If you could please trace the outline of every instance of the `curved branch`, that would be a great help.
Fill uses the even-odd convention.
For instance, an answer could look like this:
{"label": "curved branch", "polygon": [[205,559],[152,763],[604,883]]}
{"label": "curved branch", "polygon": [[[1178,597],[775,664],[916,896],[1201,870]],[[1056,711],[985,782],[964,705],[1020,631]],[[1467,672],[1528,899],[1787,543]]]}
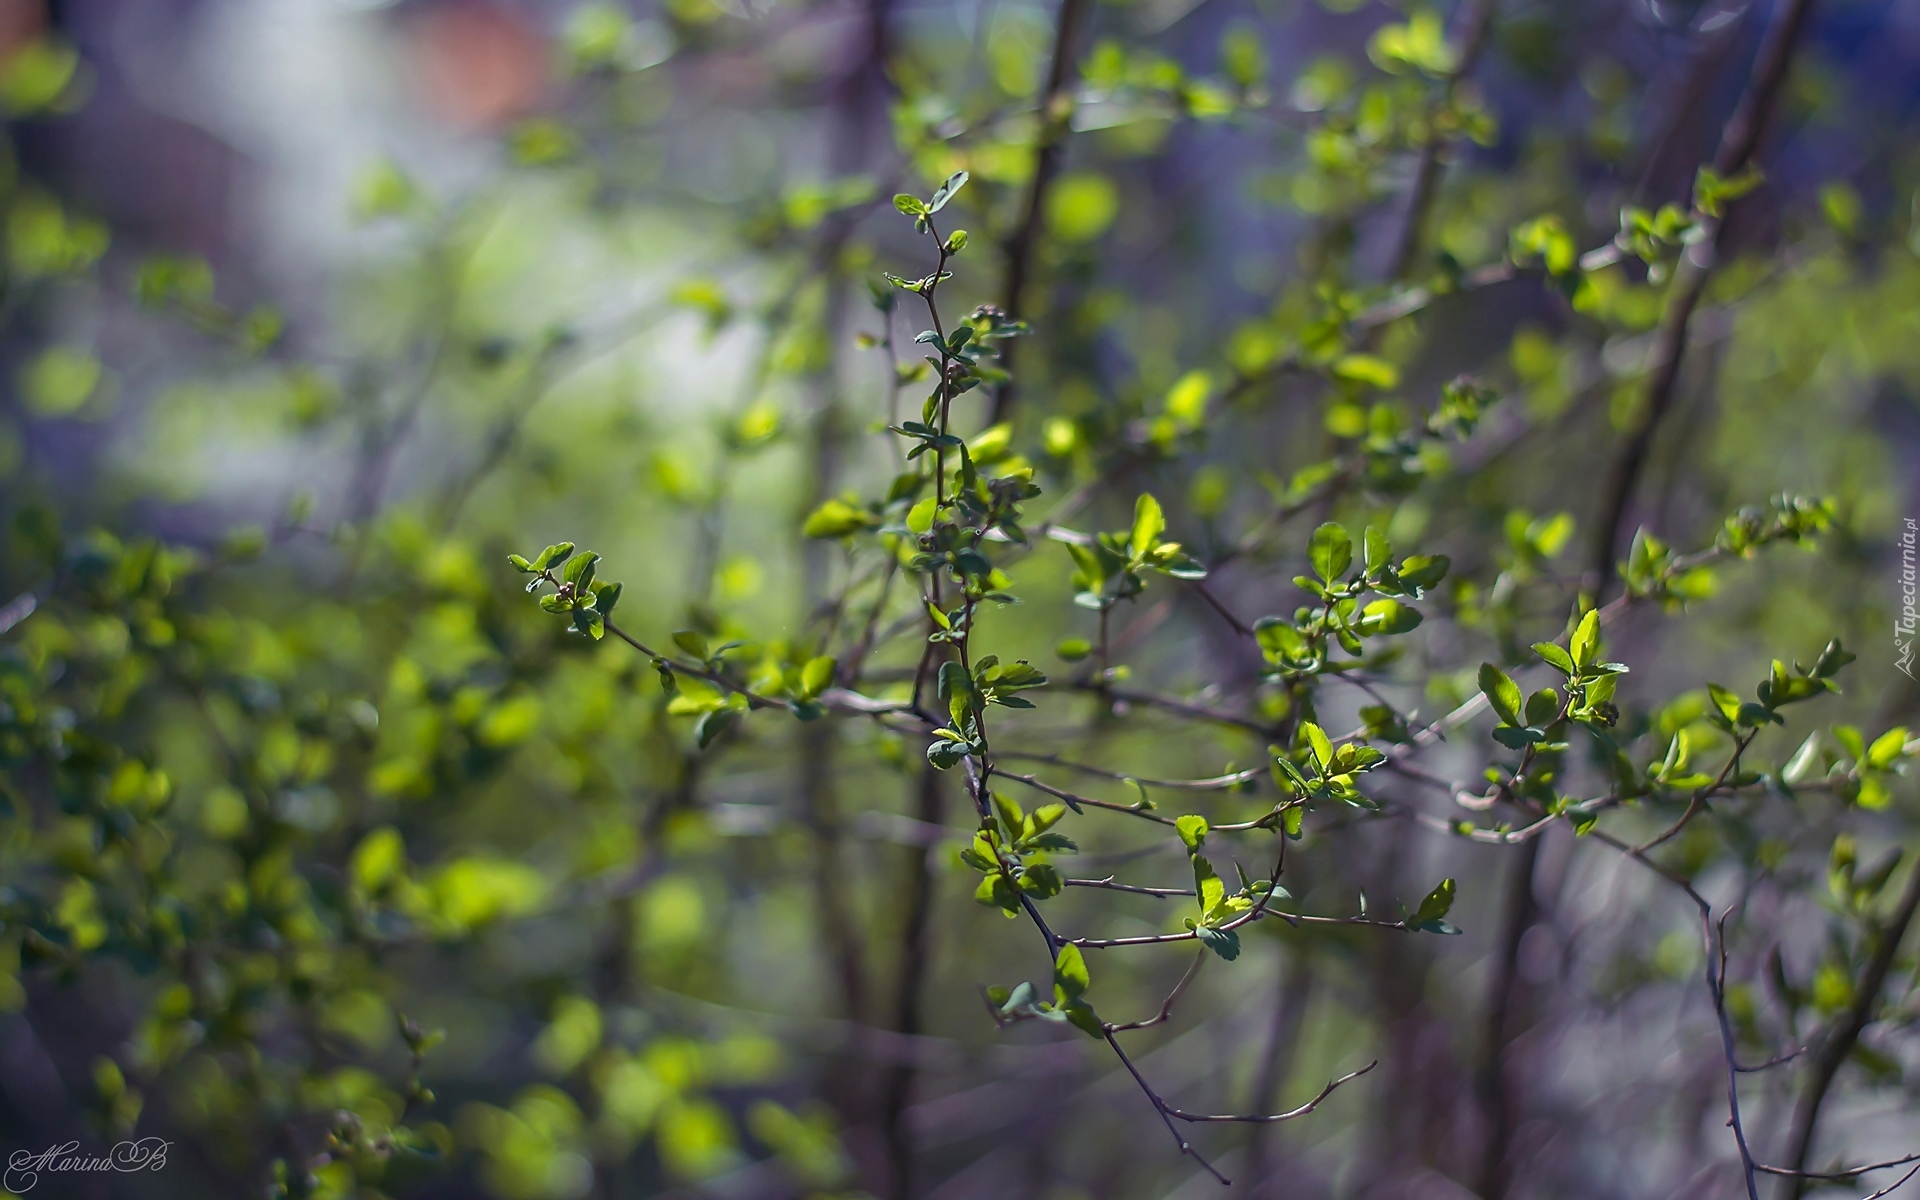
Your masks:
{"label": "curved branch", "polygon": [[1174,1107],[1164,1110],[1173,1118],[1196,1123],[1275,1123],[1294,1119],[1312,1112],[1341,1086],[1368,1073],[1378,1066],[1378,1059],[1363,1067],[1329,1081],[1318,1095],[1301,1106],[1283,1113],[1266,1115],[1248,1115],[1190,1114]]}

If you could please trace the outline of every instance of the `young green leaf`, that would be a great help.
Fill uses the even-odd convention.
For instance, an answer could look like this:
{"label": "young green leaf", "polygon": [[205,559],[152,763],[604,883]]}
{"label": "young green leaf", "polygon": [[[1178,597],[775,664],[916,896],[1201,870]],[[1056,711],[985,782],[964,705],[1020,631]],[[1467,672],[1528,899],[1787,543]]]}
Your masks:
{"label": "young green leaf", "polygon": [[1573,660],[1566,650],[1554,643],[1542,642],[1533,644],[1532,648],[1542,660],[1569,677],[1576,675],[1577,669]]}
{"label": "young green leaf", "polygon": [[1364,564],[1367,575],[1373,576],[1389,565],[1391,554],[1391,545],[1385,532],[1376,526],[1370,525],[1365,528],[1363,539],[1364,551]]}
{"label": "young green leaf", "polygon": [[1344,527],[1333,521],[1318,526],[1310,539],[1310,561],[1321,580],[1330,584],[1345,574],[1352,561],[1351,539]]}
{"label": "young green leaf", "polygon": [[1524,724],[1521,717],[1522,696],[1520,688],[1503,670],[1489,662],[1483,662],[1478,673],[1479,690],[1486,696],[1492,709],[1506,725],[1517,726]]}
{"label": "young green leaf", "polygon": [[938,213],[968,181],[971,175],[963,170],[953,174],[947,178],[923,207],[922,211],[928,214]]}
{"label": "young green leaf", "polygon": [[1600,645],[1598,615],[1598,610],[1589,609],[1580,621],[1569,642],[1569,654],[1577,668],[1584,671],[1596,662]]}
{"label": "young green leaf", "polygon": [[1128,549],[1131,558],[1136,561],[1143,560],[1158,543],[1166,527],[1163,511],[1157,499],[1150,494],[1143,493],[1137,500],[1135,514],[1130,533]]}
{"label": "young green leaf", "polygon": [[801,683],[804,696],[810,698],[818,696],[831,685],[837,663],[833,657],[821,656],[810,659],[802,668]]}
{"label": "young green leaf", "polygon": [[1090,975],[1081,948],[1070,944],[1061,947],[1056,956],[1054,967],[1054,985],[1057,1002],[1062,1003],[1079,999],[1090,988]]}
{"label": "young green leaf", "polygon": [[1301,731],[1311,748],[1316,762],[1323,771],[1333,759],[1333,750],[1331,742],[1324,730],[1318,724],[1311,722],[1302,722]]}
{"label": "young green leaf", "polygon": [[1204,816],[1190,814],[1178,817],[1175,822],[1178,834],[1184,846],[1190,854],[1196,853],[1204,842],[1209,830],[1209,823]]}

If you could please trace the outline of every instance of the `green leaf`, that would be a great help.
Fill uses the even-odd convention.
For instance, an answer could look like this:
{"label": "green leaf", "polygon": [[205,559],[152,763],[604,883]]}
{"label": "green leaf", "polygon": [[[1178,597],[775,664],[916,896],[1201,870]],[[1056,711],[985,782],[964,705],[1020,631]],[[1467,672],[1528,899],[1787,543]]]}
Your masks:
{"label": "green leaf", "polygon": [[598,611],[583,605],[573,608],[572,625],[575,631],[585,635],[596,641],[604,637],[604,619]]}
{"label": "green leaf", "polygon": [[969,180],[970,176],[967,171],[962,170],[948,177],[923,207],[923,211],[930,214],[939,212]]}
{"label": "green leaf", "polygon": [[1003,838],[1009,842],[1017,840],[1024,828],[1026,817],[1019,804],[1009,796],[997,791],[990,793],[990,801],[995,818],[1001,825]]}
{"label": "green leaf", "polygon": [[619,582],[603,582],[595,585],[593,589],[593,608],[603,617],[610,616],[623,594],[624,584]]}
{"label": "green leaf", "polygon": [[818,696],[831,685],[837,663],[832,656],[820,656],[811,659],[802,667],[801,684],[805,697],[810,698]]}
{"label": "green leaf", "polygon": [[1455,898],[1456,884],[1453,878],[1445,878],[1423,899],[1411,923],[1419,926],[1426,927],[1441,921],[1449,913]]}
{"label": "green leaf", "polygon": [[1204,920],[1225,897],[1225,886],[1210,863],[1203,855],[1195,853],[1192,859],[1198,905]]}
{"label": "green leaf", "polygon": [[1905,746],[1910,737],[1906,727],[1894,727],[1883,734],[1868,747],[1866,755],[1866,765],[1876,769],[1884,769],[1890,766],[1903,755]]}
{"label": "green leaf", "polygon": [[1504,723],[1493,730],[1492,735],[1496,741],[1510,749],[1520,750],[1527,746],[1545,740],[1545,734],[1540,730]]}
{"label": "green leaf", "polygon": [[1311,722],[1302,722],[1301,731],[1312,749],[1316,762],[1324,770],[1333,759],[1333,750],[1330,739],[1318,724]]}
{"label": "green leaf", "polygon": [[1526,700],[1525,713],[1526,725],[1545,728],[1558,717],[1561,699],[1555,688],[1548,687],[1535,692]]}
{"label": "green leaf", "polygon": [[1479,690],[1486,695],[1493,710],[1507,725],[1517,726],[1522,724],[1521,712],[1522,698],[1521,690],[1505,672],[1491,662],[1483,662],[1478,673]]}
{"label": "green leaf", "polygon": [[589,587],[593,579],[597,562],[600,556],[593,552],[585,552],[567,562],[563,575],[564,582],[573,585],[577,591],[584,590]]}
{"label": "green leaf", "polygon": [[1404,634],[1420,626],[1423,618],[1419,611],[1392,598],[1383,598],[1369,603],[1362,612],[1361,619],[1355,624],[1361,633],[1369,634]]}
{"label": "green leaf", "polygon": [[868,513],[837,497],[824,502],[808,516],[802,527],[803,536],[813,539],[835,539],[861,532],[871,527],[872,520]]}
{"label": "green leaf", "polygon": [[1399,371],[1394,365],[1378,357],[1364,354],[1349,354],[1336,359],[1329,368],[1336,378],[1381,390],[1390,390],[1398,386],[1400,379]]}
{"label": "green leaf", "polygon": [[1798,786],[1813,776],[1820,760],[1821,734],[1817,731],[1809,734],[1786,764],[1781,768],[1779,779],[1789,787]]}
{"label": "green leaf", "polygon": [[534,569],[529,559],[517,554],[509,554],[509,563],[522,573],[534,573]]}
{"label": "green leaf", "polygon": [[1856,656],[1846,651],[1838,639],[1834,639],[1827,644],[1816,661],[1813,673],[1815,677],[1825,679],[1831,677],[1846,665],[1856,660]]}
{"label": "green leaf", "polygon": [[1213,389],[1212,375],[1204,370],[1193,370],[1182,376],[1169,392],[1165,402],[1165,414],[1180,428],[1189,430],[1198,428],[1205,418],[1207,405]]}
{"label": "green leaf", "polygon": [[1056,867],[1048,863],[1029,863],[1018,878],[1021,889],[1038,899],[1049,899],[1060,894],[1064,887],[1064,879]]}
{"label": "green leaf", "polygon": [[1345,574],[1352,561],[1352,546],[1350,536],[1339,523],[1329,522],[1318,527],[1313,534],[1310,543],[1310,560],[1320,579],[1330,584]]}
{"label": "green leaf", "polygon": [[1403,588],[1413,597],[1418,598],[1444,579],[1450,568],[1450,558],[1445,555],[1414,555],[1405,559],[1396,573]]}
{"label": "green leaf", "polygon": [[1130,557],[1135,561],[1141,561],[1158,544],[1166,526],[1163,511],[1157,499],[1150,494],[1142,494],[1137,501],[1129,541]]}
{"label": "green leaf", "polygon": [[1010,917],[1019,914],[1020,906],[1017,893],[1004,874],[996,871],[982,879],[973,896],[977,902],[983,905],[1000,909]]}
{"label": "green leaf", "polygon": [[1195,929],[1196,936],[1202,944],[1219,956],[1223,960],[1232,961],[1238,958],[1240,951],[1240,942],[1236,930],[1224,930],[1200,926]]}
{"label": "green leaf", "polygon": [[1179,837],[1190,854],[1197,852],[1204,841],[1209,830],[1209,823],[1204,816],[1190,814],[1178,817],[1175,822]]}
{"label": "green leaf", "polygon": [[531,564],[535,572],[547,570],[564,562],[572,554],[575,544],[567,541],[548,546]]}
{"label": "green leaf", "polygon": [[1569,653],[1576,667],[1583,671],[1592,666],[1596,660],[1600,645],[1598,615],[1598,610],[1590,609],[1580,621],[1569,641]]}
{"label": "green leaf", "polygon": [[1376,575],[1389,564],[1391,556],[1391,545],[1384,530],[1370,524],[1365,528],[1363,539],[1365,568],[1368,575]]}
{"label": "green leaf", "polygon": [[1090,987],[1090,975],[1081,948],[1070,944],[1061,947],[1057,953],[1054,965],[1054,984],[1056,996],[1061,1004],[1081,998]]}
{"label": "green leaf", "polygon": [[1740,720],[1742,703],[1737,695],[1721,685],[1709,682],[1707,686],[1709,697],[1714,707],[1715,713],[1720,719],[1717,723],[1721,724],[1723,728],[1730,729]]}
{"label": "green leaf", "polygon": [[696,726],[695,734],[698,748],[704,750],[710,747],[712,743],[739,722],[740,714],[738,709],[723,707],[707,713],[702,717]]}
{"label": "green leaf", "polygon": [[1092,1007],[1083,1001],[1075,1000],[1061,1007],[1068,1022],[1095,1039],[1105,1039],[1106,1031],[1102,1022]]}
{"label": "green leaf", "polygon": [[709,658],[709,642],[705,635],[696,630],[686,629],[673,632],[671,638],[675,645],[692,657],[704,662]]}
{"label": "green leaf", "polygon": [[927,204],[918,197],[908,194],[896,194],[893,201],[897,210],[906,215],[918,217],[926,214],[928,210]]}
{"label": "green leaf", "polygon": [[1532,648],[1541,659],[1571,678],[1577,673],[1576,665],[1567,651],[1556,644],[1547,642],[1534,643]]}
{"label": "green leaf", "polygon": [[66,346],[54,346],[42,352],[19,372],[19,391],[29,408],[42,416],[67,416],[79,411],[100,387],[104,372],[100,359],[88,351]]}
{"label": "green leaf", "polygon": [[913,505],[907,514],[906,523],[909,530],[916,534],[924,535],[930,531],[933,525],[937,507],[936,497],[929,496],[922,499]]}
{"label": "green leaf", "polygon": [[1056,655],[1067,662],[1078,662],[1088,657],[1092,652],[1093,647],[1090,641],[1080,638],[1069,638],[1061,641],[1056,648]]}

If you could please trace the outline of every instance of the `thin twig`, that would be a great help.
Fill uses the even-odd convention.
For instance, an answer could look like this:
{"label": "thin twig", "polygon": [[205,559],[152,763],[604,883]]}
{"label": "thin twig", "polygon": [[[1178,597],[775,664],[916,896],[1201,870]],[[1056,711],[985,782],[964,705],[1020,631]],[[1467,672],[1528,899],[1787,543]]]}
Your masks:
{"label": "thin twig", "polygon": [[[1726,226],[1724,219],[1695,208],[1691,215],[1703,234],[1682,253],[1654,341],[1640,420],[1611,468],[1599,513],[1590,568],[1596,596],[1607,589],[1625,529],[1627,509],[1659,429],[1673,405],[1692,318],[1715,267]],[[1732,178],[1749,166],[1783,87],[1796,43],[1813,6],[1813,0],[1782,0],[1775,10],[1742,95],[1723,131],[1711,168],[1722,179]]]}

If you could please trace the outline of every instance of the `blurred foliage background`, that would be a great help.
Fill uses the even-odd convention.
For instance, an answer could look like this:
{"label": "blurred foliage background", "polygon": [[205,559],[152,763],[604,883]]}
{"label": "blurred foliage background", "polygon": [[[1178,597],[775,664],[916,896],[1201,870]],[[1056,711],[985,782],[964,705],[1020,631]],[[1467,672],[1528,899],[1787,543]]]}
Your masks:
{"label": "blurred foliage background", "polygon": [[[43,1178],[51,1196],[1186,1198],[1218,1194],[1112,1055],[1056,1023],[998,1024],[984,987],[1048,978],[1028,930],[972,900],[978,876],[955,857],[976,823],[958,773],[926,768],[925,735],[875,715],[704,717],[724,696],[539,610],[506,557],[565,540],[596,549],[635,639],[774,688],[814,655],[838,654],[847,695],[909,699],[926,615],[902,568],[897,423],[925,396],[918,297],[883,282],[932,270],[933,249],[890,200],[971,173],[943,215],[972,234],[942,295],[1029,320],[994,381],[954,405],[975,457],[1040,485],[1027,521],[1126,530],[1143,491],[1210,574],[1206,594],[1162,577],[1107,617],[1074,605],[1073,561],[1055,544],[1003,563],[1023,603],[982,614],[980,637],[1055,676],[995,746],[1106,768],[1111,778],[1011,763],[1110,804],[1248,822],[1274,808],[1267,746],[1378,703],[1423,725],[1477,694],[1475,667],[1560,635],[1577,596],[1607,599],[1635,528],[1684,553],[1728,541],[1728,515],[1804,493],[1824,537],[1664,577],[1607,632],[1623,676],[1618,737],[1642,778],[1726,758],[1705,683],[1737,690],[1838,638],[1858,656],[1816,714],[1759,735],[1747,765],[1764,777],[1663,845],[1661,862],[1734,911],[1724,1008],[1746,1063],[1809,1052],[1741,1082],[1754,1154],[1777,1164],[1812,1123],[1811,1171],[1914,1151],[1910,867],[1920,820],[1907,733],[1920,692],[1896,667],[1903,520],[1920,515],[1920,4],[1825,0],[1802,21],[1754,158],[1723,204],[1699,184],[1788,0],[1468,0],[1455,7],[1345,0],[9,0],[0,6],[4,292],[0,294],[0,1150],[169,1138],[163,1171]],[[1697,1197],[1746,1195],[1697,914],[1660,879],[1562,823],[1506,845],[1521,816],[1465,808],[1500,749],[1465,729],[1374,790],[1383,809],[1311,814],[1285,878],[1301,912],[1396,914],[1451,877],[1458,938],[1262,920],[1187,986],[1172,1020],[1128,1044],[1163,1096],[1193,1111],[1280,1112],[1374,1059],[1381,1065],[1296,1122],[1187,1130],[1243,1193],[1263,1197]],[[1332,518],[1453,563],[1417,632],[1314,700],[1235,625],[1295,608],[1312,526]],[[1099,811],[1073,818],[1073,877],[1181,885],[1181,842]],[[1194,961],[1186,946],[1088,952],[1102,1014],[1150,1015]],[[1116,938],[1181,930],[1181,902],[1078,886],[1047,902],[1054,925]],[[1677,264],[1726,210],[1670,401],[1649,399]],[[1633,845],[1692,809],[1659,787],[1600,824]],[[1652,431],[1615,539],[1606,493],[1640,431]],[[1262,873],[1270,836],[1207,845]],[[1245,787],[1194,790],[1147,784],[1251,769]]]}

